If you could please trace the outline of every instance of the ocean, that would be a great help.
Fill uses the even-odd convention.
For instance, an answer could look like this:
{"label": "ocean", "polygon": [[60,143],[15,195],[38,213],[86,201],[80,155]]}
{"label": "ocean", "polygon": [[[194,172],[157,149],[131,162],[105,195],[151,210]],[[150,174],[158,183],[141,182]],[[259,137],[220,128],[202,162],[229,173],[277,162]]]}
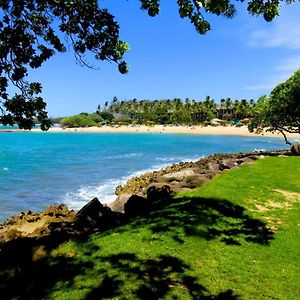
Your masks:
{"label": "ocean", "polygon": [[171,164],[183,161],[193,161],[213,153],[231,153],[246,152],[258,150],[283,149],[287,148],[282,138],[205,135],[165,134],[149,134],[137,133],[133,134],[101,133],[63,133],[21,132],[0,132],[0,223],[13,214],[28,210],[40,211],[52,204],[66,203],[71,209],[79,209],[95,196],[103,203],[109,203],[115,199],[114,191],[117,185],[125,183],[128,178],[161,168]]}

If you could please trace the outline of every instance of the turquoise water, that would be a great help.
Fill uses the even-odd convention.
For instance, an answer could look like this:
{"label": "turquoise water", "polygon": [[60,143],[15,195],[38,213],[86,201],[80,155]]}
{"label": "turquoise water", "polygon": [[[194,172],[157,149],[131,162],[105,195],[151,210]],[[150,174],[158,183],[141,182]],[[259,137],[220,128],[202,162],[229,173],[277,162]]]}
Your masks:
{"label": "turquoise water", "polygon": [[13,214],[26,210],[40,211],[51,204],[65,203],[71,208],[77,209],[94,197],[98,197],[100,201],[106,203],[115,199],[114,192],[116,186],[123,183],[131,176],[141,174],[148,170],[154,170],[176,162],[196,160],[204,156],[214,153],[224,153],[245,152],[263,149],[282,149],[287,148],[281,138],[255,137],[219,136],[162,134],[72,133],[1,132],[0,137],[0,222]]}

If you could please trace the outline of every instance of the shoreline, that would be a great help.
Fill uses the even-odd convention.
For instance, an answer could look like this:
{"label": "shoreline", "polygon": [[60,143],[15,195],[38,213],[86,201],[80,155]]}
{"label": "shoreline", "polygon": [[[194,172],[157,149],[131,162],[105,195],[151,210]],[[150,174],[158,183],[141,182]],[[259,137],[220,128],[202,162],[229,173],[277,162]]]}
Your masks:
{"label": "shoreline", "polygon": [[[237,136],[270,137],[283,138],[282,134],[278,133],[272,134],[274,133],[267,132],[261,133],[263,134],[250,133],[247,126],[236,127],[234,126],[205,126],[207,127],[199,126],[172,126],[158,125],[150,126],[138,125],[134,126],[126,125],[128,126],[123,125],[121,126],[114,126],[92,127],[66,128],[51,128],[46,132],[55,133],[133,133],[176,134],[184,134],[207,135],[222,135]],[[295,138],[300,140],[300,134],[291,134],[287,133],[287,138]],[[27,132],[29,131],[4,129],[0,131],[1,132]],[[36,132],[42,133],[41,129],[32,129],[31,132]]]}
{"label": "shoreline", "polygon": [[[97,198],[93,198],[80,209],[76,211],[69,208],[65,204],[51,205],[41,212],[32,212],[34,211],[21,212],[10,217],[0,224],[0,251],[2,245],[21,238],[44,238],[53,234],[62,234],[62,237],[67,238],[103,230],[104,229],[118,226],[124,221],[143,213],[144,208],[150,209],[149,203],[159,198],[167,198],[180,192],[189,191],[204,184],[223,172],[240,166],[244,164],[252,164],[255,160],[263,158],[266,156],[287,156],[292,154],[287,150],[255,152],[233,154],[214,154],[198,160],[194,162],[176,163],[156,171],[144,173],[143,175],[131,178],[124,185],[116,187],[115,193],[118,199],[104,206]],[[95,209],[100,210],[101,214],[95,219]],[[100,219],[103,214],[109,218]],[[131,215],[131,212],[136,213],[138,215]],[[137,204],[142,202],[142,206]],[[103,225],[100,220],[104,221]]]}

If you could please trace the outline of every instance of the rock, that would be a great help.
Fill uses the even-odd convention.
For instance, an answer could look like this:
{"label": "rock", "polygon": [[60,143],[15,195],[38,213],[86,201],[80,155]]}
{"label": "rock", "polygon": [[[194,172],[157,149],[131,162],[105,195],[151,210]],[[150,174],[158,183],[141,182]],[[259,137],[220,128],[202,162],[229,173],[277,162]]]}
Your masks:
{"label": "rock", "polygon": [[64,218],[69,217],[72,219],[74,216],[74,212],[73,210],[69,210],[67,206],[65,204],[61,204],[57,206],[52,205],[45,210],[45,211],[41,213],[41,215],[46,216],[52,216],[58,218]]}
{"label": "rock", "polygon": [[80,210],[78,212],[75,219],[75,228],[76,230],[88,232],[93,231],[101,231],[116,227],[126,222],[128,218],[122,213],[114,212],[107,206],[102,205],[98,199],[94,198],[88,203]]}
{"label": "rock", "polygon": [[120,194],[117,198],[116,200],[109,204],[108,205],[113,211],[118,212],[124,213],[124,205],[132,195],[133,194]]}
{"label": "rock", "polygon": [[219,168],[222,172],[224,170],[233,168],[237,166],[239,164],[237,163],[236,163],[235,159],[223,159],[220,164]]}
{"label": "rock", "polygon": [[163,200],[166,200],[170,198],[171,196],[171,189],[169,185],[163,185],[162,187],[152,186],[148,188],[147,193],[147,199],[152,203]]}
{"label": "rock", "polygon": [[2,235],[1,233],[0,243],[16,239],[22,237],[23,237],[22,233],[15,228],[13,228],[6,230]]}
{"label": "rock", "polygon": [[193,169],[183,169],[183,170],[176,172],[169,173],[162,176],[162,177],[167,179],[171,179],[171,181],[177,180],[178,181],[183,179],[188,176],[194,175],[195,173]]}
{"label": "rock", "polygon": [[101,217],[111,211],[112,210],[108,207],[103,206],[97,198],[94,198],[89,202],[82,208],[79,210],[75,218],[75,222],[78,227],[85,227],[89,228],[96,227],[99,223]]}
{"label": "rock", "polygon": [[215,171],[219,172],[217,171],[221,170],[219,168],[219,164],[214,162],[210,162],[209,164],[208,162],[207,168],[208,166],[208,170]]}
{"label": "rock", "polygon": [[51,234],[52,231],[49,225],[53,223],[58,224],[57,226],[61,226],[60,224],[63,222],[73,222],[75,218],[75,212],[72,210],[68,210],[67,205],[62,204],[58,206],[51,206],[44,211],[40,213],[30,211],[21,213],[11,217],[4,222],[0,227],[0,244],[20,238],[35,238]]}
{"label": "rock", "polygon": [[101,216],[99,220],[98,227],[95,229],[98,230],[103,231],[117,227],[125,223],[129,220],[128,216],[127,216],[123,213],[111,211],[110,208],[106,213]]}
{"label": "rock", "polygon": [[260,159],[259,158],[259,156],[255,155],[251,155],[246,157],[250,159],[253,161]]}
{"label": "rock", "polygon": [[207,182],[211,178],[209,178],[205,175],[196,175],[188,177],[179,185],[183,188],[188,188],[192,189],[200,186]]}
{"label": "rock", "polygon": [[[147,196],[147,192],[149,188],[153,187],[153,186],[157,188],[161,188],[167,184],[164,181],[160,180],[161,181],[150,184],[143,189],[144,191],[144,196],[141,193],[137,194],[143,197],[148,197]],[[178,181],[175,181],[175,183],[178,183]]]}
{"label": "rock", "polygon": [[300,155],[300,144],[299,142],[295,142],[294,144],[293,142],[291,149],[291,153],[294,155]]}
{"label": "rock", "polygon": [[131,218],[133,218],[139,216],[145,215],[150,212],[151,206],[151,205],[150,201],[146,198],[136,195],[132,195],[124,205],[124,211],[127,216]]}
{"label": "rock", "polygon": [[253,164],[254,160],[256,160],[256,156],[250,156],[248,157],[244,157],[242,158],[237,160],[237,162],[239,165],[246,164]]}
{"label": "rock", "polygon": [[115,194],[118,195],[120,195],[122,193],[123,189],[124,188],[120,185],[118,185],[115,190]]}
{"label": "rock", "polygon": [[192,190],[191,188],[183,187],[174,187],[173,192],[174,190],[175,195],[176,194],[180,192],[188,192]]}

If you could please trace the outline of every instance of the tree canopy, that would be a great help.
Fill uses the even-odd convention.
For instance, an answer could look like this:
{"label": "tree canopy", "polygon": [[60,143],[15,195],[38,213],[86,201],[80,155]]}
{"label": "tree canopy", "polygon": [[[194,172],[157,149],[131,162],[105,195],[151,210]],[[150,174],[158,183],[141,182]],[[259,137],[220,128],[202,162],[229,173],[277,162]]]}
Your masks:
{"label": "tree canopy", "polygon": [[285,133],[296,133],[300,134],[300,69],[286,81],[276,86],[272,91],[269,97],[264,96],[259,99],[254,111],[254,119],[249,129],[259,133],[265,130],[272,132],[278,132],[282,133],[287,144],[290,144]]}
{"label": "tree canopy", "polygon": [[[119,72],[123,74],[128,72],[128,67],[122,56],[128,49],[128,44],[120,39],[118,22],[112,14],[105,8],[101,8],[97,0],[84,1],[80,0],[48,0],[42,1],[26,0],[0,0],[0,124],[11,124],[17,123],[21,128],[28,129],[33,128],[35,117],[40,122],[42,130],[47,130],[51,124],[46,111],[46,103],[40,95],[42,90],[41,84],[37,82],[30,82],[26,79],[29,70],[38,68],[56,53],[65,51],[70,45],[73,50],[77,61],[84,65],[88,65],[85,59],[85,53],[93,53],[96,60],[103,61],[111,61],[117,63]],[[226,0],[203,1],[199,0],[177,0],[178,8],[180,17],[189,19],[199,33],[204,34],[210,29],[210,25],[206,18],[208,14],[222,15],[228,17],[233,17],[235,13],[234,1]],[[279,13],[279,6],[281,2],[290,3],[298,0],[253,0],[248,2],[247,9],[250,14],[262,15],[266,21],[272,21]],[[159,0],[140,0],[141,8],[147,11],[150,17],[158,14],[160,10]],[[9,91],[10,84],[14,86],[19,92],[11,96]]]}

